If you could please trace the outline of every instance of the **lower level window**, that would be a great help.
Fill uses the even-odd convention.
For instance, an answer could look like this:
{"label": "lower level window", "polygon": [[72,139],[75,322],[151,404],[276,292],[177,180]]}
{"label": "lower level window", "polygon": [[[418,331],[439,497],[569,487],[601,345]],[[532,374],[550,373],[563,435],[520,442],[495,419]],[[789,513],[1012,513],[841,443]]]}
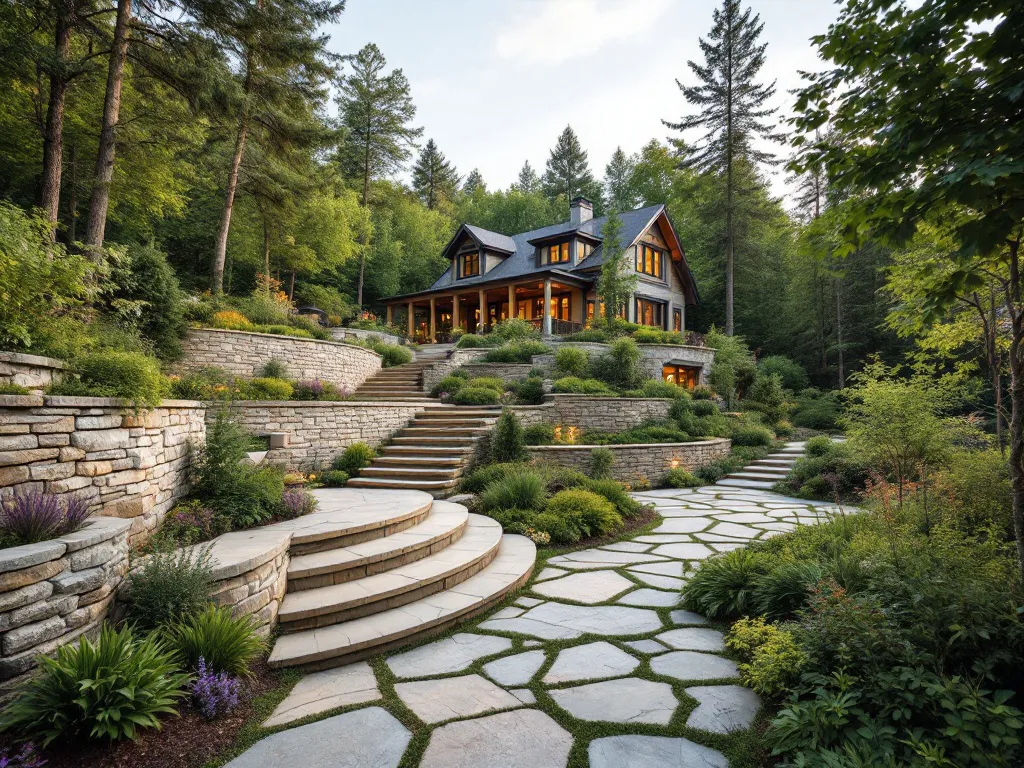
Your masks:
{"label": "lower level window", "polygon": [[701,367],[697,366],[671,365],[665,365],[663,368],[663,378],[665,382],[678,385],[691,391],[698,384]]}

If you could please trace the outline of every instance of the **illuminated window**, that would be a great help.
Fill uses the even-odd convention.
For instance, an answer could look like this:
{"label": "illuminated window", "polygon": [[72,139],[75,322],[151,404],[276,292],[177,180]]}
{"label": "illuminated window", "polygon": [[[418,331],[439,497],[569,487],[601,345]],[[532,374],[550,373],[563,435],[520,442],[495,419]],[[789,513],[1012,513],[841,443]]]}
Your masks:
{"label": "illuminated window", "polygon": [[[590,321],[595,319],[595,311],[596,309],[598,321],[605,319],[605,306],[603,301],[598,302],[592,301],[587,301],[586,320]],[[624,304],[621,308],[618,315],[620,319],[627,320],[626,308]]]}
{"label": "illuminated window", "polygon": [[637,324],[654,327],[664,328],[664,315],[665,305],[659,302],[655,302],[644,299],[636,298],[636,316],[635,321]]}
{"label": "illuminated window", "polygon": [[547,259],[548,263],[567,263],[570,261],[569,242],[564,242],[559,244],[554,244],[548,247],[547,252]]}
{"label": "illuminated window", "polygon": [[463,278],[479,275],[479,251],[475,250],[460,254],[460,277]]}
{"label": "illuminated window", "polygon": [[680,309],[673,309],[673,330],[677,332],[682,332],[682,314]]}
{"label": "illuminated window", "polygon": [[666,383],[676,384],[691,391],[698,384],[701,367],[697,366],[674,365],[668,364],[663,367],[663,378]]}
{"label": "illuminated window", "polygon": [[662,254],[663,253],[647,245],[638,246],[636,268],[637,272],[654,277],[658,279],[662,279]]}

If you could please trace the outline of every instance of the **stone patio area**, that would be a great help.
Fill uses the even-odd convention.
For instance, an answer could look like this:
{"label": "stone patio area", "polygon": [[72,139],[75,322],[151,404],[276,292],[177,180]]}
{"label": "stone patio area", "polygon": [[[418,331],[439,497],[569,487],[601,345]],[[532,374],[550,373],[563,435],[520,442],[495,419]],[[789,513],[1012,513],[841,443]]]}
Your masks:
{"label": "stone patio area", "polygon": [[739,685],[737,664],[725,655],[722,632],[699,615],[678,608],[679,589],[705,558],[824,518],[831,505],[791,499],[763,490],[717,485],[697,489],[649,491],[634,497],[655,504],[664,521],[650,533],[625,541],[548,558],[516,599],[445,638],[389,656],[305,676],[265,724],[278,730],[229,763],[230,768],[277,768],[285,762],[309,768],[398,768],[563,768],[568,765],[601,768],[727,768],[749,758],[750,730],[761,706],[757,694]]}

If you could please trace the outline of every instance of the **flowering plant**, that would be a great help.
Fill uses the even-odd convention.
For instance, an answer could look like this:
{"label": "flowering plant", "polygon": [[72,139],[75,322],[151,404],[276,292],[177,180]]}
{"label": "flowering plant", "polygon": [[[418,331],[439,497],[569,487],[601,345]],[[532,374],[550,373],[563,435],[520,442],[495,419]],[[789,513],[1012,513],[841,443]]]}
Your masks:
{"label": "flowering plant", "polygon": [[283,492],[281,503],[281,516],[287,519],[292,519],[312,513],[316,508],[318,500],[302,487],[290,487]]}
{"label": "flowering plant", "polygon": [[45,493],[37,489],[18,492],[0,506],[0,539],[11,545],[21,545],[45,541],[74,531],[82,527],[89,515],[88,501],[83,497],[75,495],[63,496]]}
{"label": "flowering plant", "polygon": [[238,706],[241,692],[239,680],[224,672],[215,673],[207,667],[204,657],[200,657],[198,661],[197,677],[190,686],[193,701],[204,717],[211,719],[228,713]]}
{"label": "flowering plant", "polygon": [[35,745],[30,742],[22,744],[20,750],[13,754],[10,747],[0,750],[0,768],[41,768],[47,761],[43,759],[37,754]]}

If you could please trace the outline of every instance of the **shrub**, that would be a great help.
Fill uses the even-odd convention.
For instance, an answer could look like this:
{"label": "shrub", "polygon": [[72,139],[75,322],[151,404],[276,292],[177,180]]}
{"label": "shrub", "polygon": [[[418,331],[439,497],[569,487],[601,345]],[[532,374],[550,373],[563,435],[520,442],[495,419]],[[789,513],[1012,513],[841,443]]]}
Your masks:
{"label": "shrub", "polygon": [[630,338],[620,338],[612,343],[609,350],[594,360],[591,365],[592,375],[596,378],[613,387],[621,389],[636,389],[642,386],[647,377],[643,362],[643,356],[637,344]]}
{"label": "shrub", "polygon": [[505,381],[498,377],[476,377],[466,380],[466,387],[492,389],[500,395],[505,391]]}
{"label": "shrub", "polygon": [[505,343],[511,341],[515,341],[535,339],[539,339],[541,332],[528,321],[520,318],[509,318],[498,323],[492,330],[490,335],[500,343]]}
{"label": "shrub", "polygon": [[692,389],[690,393],[692,398],[696,401],[713,400],[715,396],[713,389],[707,385],[699,384]]}
{"label": "shrub", "polygon": [[360,470],[372,463],[376,455],[375,450],[365,442],[357,442],[350,445],[339,455],[334,458],[332,468],[346,473],[351,477],[358,476]]}
{"label": "shrub", "polygon": [[250,615],[234,617],[230,607],[216,607],[209,604],[203,612],[185,618],[180,622],[169,625],[164,631],[170,648],[176,655],[182,667],[189,670],[198,670],[200,659],[205,659],[206,666],[215,672],[225,672],[237,676],[252,676],[248,666],[263,650],[266,644],[256,633],[257,626],[254,618]]}
{"label": "shrub", "polygon": [[670,331],[647,327],[640,327],[632,335],[634,340],[640,344],[665,344],[680,345],[684,343],[684,339],[682,334],[678,332]]}
{"label": "shrub", "polygon": [[836,430],[841,410],[837,393],[830,391],[822,392],[812,387],[801,391],[795,398],[795,405],[792,420],[794,425],[798,427],[828,431]]}
{"label": "shrub", "polygon": [[662,485],[672,488],[688,488],[700,486],[704,484],[700,480],[688,471],[680,467],[669,469],[662,481]]}
{"label": "shrub", "polygon": [[579,518],[566,516],[544,511],[533,515],[531,519],[531,527],[547,533],[552,543],[561,544],[573,544],[581,540],[585,534],[580,525]]}
{"label": "shrub", "polygon": [[589,466],[589,477],[599,480],[611,478],[615,457],[610,449],[597,447],[591,450]]}
{"label": "shrub", "polygon": [[518,418],[512,411],[505,410],[497,422],[490,443],[490,453],[492,461],[501,463],[518,461],[525,457],[523,428]]}
{"label": "shrub", "polygon": [[581,530],[587,535],[600,536],[623,527],[622,518],[613,504],[603,497],[590,491],[578,489],[569,489],[555,494],[547,503],[544,511],[549,514],[568,519],[578,519]]}
{"label": "shrub", "polygon": [[431,393],[433,397],[438,397],[445,393],[449,395],[455,395],[466,385],[466,378],[463,376],[459,376],[453,373],[446,376],[442,379],[432,388]]}
{"label": "shrub", "polygon": [[24,386],[18,385],[12,382],[0,382],[0,395],[25,395],[30,393],[30,390]]}
{"label": "shrub", "polygon": [[733,430],[731,436],[734,445],[743,446],[770,446],[775,436],[770,430],[764,427],[756,426],[744,426]]}
{"label": "shrub", "polygon": [[982,536],[989,531],[1007,541],[1013,541],[1011,489],[1007,462],[998,450],[957,450],[951,457],[948,467],[940,472],[935,479],[935,488],[943,520],[956,529],[968,534]]}
{"label": "shrub", "polygon": [[581,379],[573,377],[566,377],[556,380],[553,384],[553,391],[558,393],[579,394],[599,395],[604,396],[612,396],[616,393],[603,382],[596,379]]}
{"label": "shrub", "polygon": [[127,577],[127,595],[128,601],[126,618],[142,629],[157,629],[200,613],[209,601],[209,592],[212,570],[208,548],[191,549],[186,548],[167,552],[157,552],[147,557],[143,565],[132,570]]}
{"label": "shrub", "polygon": [[531,375],[523,381],[519,383],[515,386],[514,391],[517,401],[521,404],[537,405],[542,403],[544,393],[543,378]]}
{"label": "shrub", "polygon": [[497,338],[490,338],[474,334],[463,334],[456,343],[456,347],[461,349],[472,348],[482,348],[495,346],[498,342]]}
{"label": "shrub", "polygon": [[19,489],[10,497],[0,502],[0,546],[15,546],[42,542],[80,529],[86,522],[89,516],[89,504],[85,498],[77,495],[60,495],[44,493],[40,488]]}
{"label": "shrub", "polygon": [[370,348],[382,357],[382,364],[384,368],[394,367],[410,363],[413,358],[412,351],[403,346],[377,341],[370,341]]}
{"label": "shrub", "polygon": [[256,326],[252,329],[262,333],[289,336],[299,338],[314,338],[314,334],[307,330],[286,325],[278,325],[274,325],[260,326]]}
{"label": "shrub", "polygon": [[595,328],[588,328],[581,331],[571,334],[562,337],[564,341],[571,342],[582,342],[605,343],[609,341],[609,337],[608,333],[605,329]]}
{"label": "shrub", "polygon": [[725,641],[727,646],[741,655],[745,662],[739,665],[740,674],[745,684],[762,695],[774,696],[789,688],[796,680],[808,658],[799,647],[792,633],[769,624],[761,617],[753,619],[740,618],[732,627]]}
{"label": "shrub", "polygon": [[524,428],[523,437],[525,445],[549,445],[554,443],[554,426],[547,423],[541,423],[528,426]]}
{"label": "shrub", "polygon": [[560,346],[555,355],[555,373],[559,378],[568,376],[580,378],[587,378],[590,362],[589,354],[584,350],[576,347]]}
{"label": "shrub", "polygon": [[229,374],[220,368],[210,366],[186,373],[179,378],[171,378],[170,383],[171,394],[174,398],[190,400],[213,400],[220,396],[227,388],[227,384],[230,380]]}
{"label": "shrub", "polygon": [[713,390],[723,398],[729,408],[733,407],[737,400],[743,397],[756,376],[756,367],[753,355],[744,340],[738,336],[729,336],[712,326],[706,337],[707,346],[717,350],[708,380]]}
{"label": "shrub", "polygon": [[848,497],[864,486],[868,476],[867,467],[857,459],[847,444],[833,442],[826,438],[828,445],[823,441],[814,441],[812,450],[817,454],[804,456],[798,460],[784,482],[792,492],[802,498],[824,499],[832,500],[837,494],[843,498]]}
{"label": "shrub", "polygon": [[701,567],[683,588],[683,603],[687,609],[692,610],[712,619],[725,619],[738,617],[749,612],[753,605],[754,588],[758,577],[768,571],[769,564],[765,556],[751,549],[738,549],[706,560]]}
{"label": "shrub", "polygon": [[554,465],[550,465],[539,469],[545,482],[546,491],[550,494],[554,494],[566,489],[577,488],[585,486],[589,480],[587,476],[576,469]]}
{"label": "shrub", "polygon": [[729,469],[725,467],[719,462],[711,462],[697,468],[694,473],[697,478],[706,484],[713,484],[723,477],[730,473]]}
{"label": "shrub", "polygon": [[782,387],[792,392],[798,392],[805,389],[809,386],[809,379],[802,366],[789,358],[781,355],[774,355],[761,358],[757,365],[757,376],[777,375],[781,382]]}
{"label": "shrub", "polygon": [[718,407],[712,400],[701,400],[695,399],[690,405],[690,410],[696,417],[715,416],[721,415]]}
{"label": "shrub", "polygon": [[265,363],[260,369],[259,376],[263,378],[283,379],[287,379],[287,368],[284,362],[276,358],[272,358]]}
{"label": "shrub", "polygon": [[804,606],[813,588],[828,576],[826,569],[817,562],[796,561],[777,563],[773,568],[758,579],[753,600],[757,612],[771,618],[780,618],[791,616]]}
{"label": "shrub", "polygon": [[112,294],[112,303],[122,316],[128,315],[132,326],[154,343],[156,352],[162,358],[172,360],[181,355],[180,340],[188,330],[184,312],[184,297],[173,268],[169,265],[166,254],[155,248],[136,244],[128,246],[126,268],[112,270],[111,280],[117,285]]}
{"label": "shrub", "polygon": [[533,356],[545,354],[551,350],[540,341],[514,341],[489,350],[483,358],[485,362],[506,363],[529,363]]}
{"label": "shrub", "polygon": [[286,401],[291,399],[294,390],[290,382],[275,378],[256,378],[242,385],[241,394],[245,399],[256,400],[267,400]]}
{"label": "shrub", "polygon": [[218,311],[214,313],[210,322],[211,327],[222,329],[250,331],[254,329],[253,324],[240,312],[233,310]]}
{"label": "shrub", "polygon": [[480,497],[481,506],[484,510],[507,509],[540,510],[546,497],[546,493],[543,481],[537,473],[525,471],[506,475],[486,485]]}
{"label": "shrub", "polygon": [[163,544],[172,548],[190,546],[226,533],[230,530],[231,522],[227,517],[206,506],[199,499],[180,503],[169,512],[151,542],[159,550]]}
{"label": "shrub", "polygon": [[495,405],[499,404],[500,394],[493,389],[489,388],[468,387],[468,386],[459,391],[451,400],[458,405],[474,405],[478,406]]}
{"label": "shrub", "polygon": [[804,450],[804,454],[808,457],[815,458],[829,456],[832,452],[834,442],[830,437],[821,435],[813,437],[807,440]]}
{"label": "shrub", "polygon": [[322,484],[326,487],[332,488],[335,487],[344,487],[347,483],[350,477],[348,473],[341,470],[335,470],[333,469],[322,472],[319,477]]}
{"label": "shrub", "polygon": [[[102,351],[88,354],[76,359],[73,364],[73,370],[78,377],[81,388],[76,392],[67,394],[89,394],[94,396],[123,398],[138,406],[157,406],[169,390],[168,380],[161,373],[156,359],[136,352]],[[52,388],[53,393],[66,393],[65,387],[74,383],[67,381]]]}
{"label": "shrub", "polygon": [[189,691],[196,707],[205,718],[212,719],[227,714],[237,707],[240,701],[240,688],[239,681],[225,672],[215,672],[208,668],[205,659],[200,657],[198,661],[197,678],[189,685]]}
{"label": "shrub", "polygon": [[781,379],[778,375],[774,374],[758,375],[749,388],[747,396],[742,405],[745,410],[761,413],[768,424],[775,424],[786,416],[787,410]]}
{"label": "shrub", "polygon": [[476,469],[463,477],[459,487],[459,492],[478,494],[494,482],[511,474],[527,469],[527,465],[517,463],[515,464],[493,464]]}
{"label": "shrub", "polygon": [[625,518],[633,517],[640,513],[644,508],[642,504],[631,497],[622,484],[612,479],[591,479],[584,484],[583,489],[595,493],[603,497],[613,504],[621,516]]}
{"label": "shrub", "polygon": [[330,401],[339,400],[348,396],[350,392],[349,388],[340,389],[330,382],[317,379],[297,381],[293,386],[292,399],[299,401]]}
{"label": "shrub", "polygon": [[282,496],[279,517],[289,520],[313,513],[317,507],[317,499],[303,488],[296,487],[285,490]]}
{"label": "shrub", "polygon": [[182,695],[188,676],[177,671],[173,656],[154,634],[137,639],[130,626],[117,630],[105,624],[95,644],[83,635],[77,645],[66,645],[57,649],[56,658],[39,656],[40,672],[28,682],[0,718],[1,727],[41,738],[44,747],[59,738],[71,741],[82,738],[116,740],[123,738],[135,739],[140,729],[160,728],[159,715],[175,713],[174,704]]}
{"label": "shrub", "polygon": [[689,394],[686,389],[675,384],[654,379],[649,379],[644,382],[639,391],[639,396],[650,398],[660,398],[689,400]]}

